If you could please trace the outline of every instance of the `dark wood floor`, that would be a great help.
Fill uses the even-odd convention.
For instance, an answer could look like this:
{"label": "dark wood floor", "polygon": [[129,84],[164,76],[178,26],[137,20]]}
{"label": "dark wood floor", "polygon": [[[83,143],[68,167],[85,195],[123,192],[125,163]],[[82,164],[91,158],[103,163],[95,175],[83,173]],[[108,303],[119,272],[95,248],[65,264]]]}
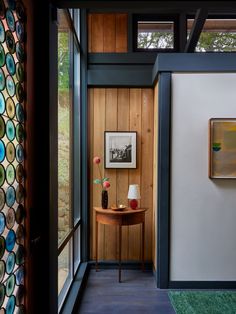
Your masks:
{"label": "dark wood floor", "polygon": [[175,312],[171,305],[166,291],[157,289],[155,285],[154,277],[151,272],[142,272],[138,270],[122,270],[122,282],[118,284],[118,270],[102,269],[97,272],[93,269],[90,272],[87,287],[84,293],[78,314],[97,313],[108,314],[136,314],[140,313],[145,314],[153,313],[162,314],[175,314]]}

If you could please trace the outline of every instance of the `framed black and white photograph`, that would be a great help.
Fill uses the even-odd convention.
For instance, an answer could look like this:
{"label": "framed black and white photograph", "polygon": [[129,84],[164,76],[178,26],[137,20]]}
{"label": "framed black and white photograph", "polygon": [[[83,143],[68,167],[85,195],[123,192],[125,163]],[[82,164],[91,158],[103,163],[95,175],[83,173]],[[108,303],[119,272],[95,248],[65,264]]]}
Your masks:
{"label": "framed black and white photograph", "polygon": [[136,168],[136,152],[137,132],[125,132],[113,131],[111,132],[105,131],[105,141],[104,145],[105,155],[105,168]]}

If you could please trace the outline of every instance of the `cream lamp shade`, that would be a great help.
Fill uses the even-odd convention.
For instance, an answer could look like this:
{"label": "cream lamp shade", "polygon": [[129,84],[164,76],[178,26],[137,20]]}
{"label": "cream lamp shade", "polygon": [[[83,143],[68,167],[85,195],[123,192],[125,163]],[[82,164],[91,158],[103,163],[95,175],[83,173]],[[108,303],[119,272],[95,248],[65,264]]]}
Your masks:
{"label": "cream lamp shade", "polygon": [[129,185],[128,198],[129,199],[141,199],[140,193],[140,189],[138,184],[131,184],[133,185]]}

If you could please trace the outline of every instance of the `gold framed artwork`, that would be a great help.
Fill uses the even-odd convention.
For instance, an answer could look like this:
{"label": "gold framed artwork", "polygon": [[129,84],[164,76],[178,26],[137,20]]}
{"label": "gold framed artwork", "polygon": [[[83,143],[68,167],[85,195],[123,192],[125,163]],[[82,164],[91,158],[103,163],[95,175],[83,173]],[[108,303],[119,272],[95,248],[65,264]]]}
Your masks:
{"label": "gold framed artwork", "polygon": [[236,179],[236,118],[213,118],[209,120],[209,177],[216,179],[216,178],[223,179]]}

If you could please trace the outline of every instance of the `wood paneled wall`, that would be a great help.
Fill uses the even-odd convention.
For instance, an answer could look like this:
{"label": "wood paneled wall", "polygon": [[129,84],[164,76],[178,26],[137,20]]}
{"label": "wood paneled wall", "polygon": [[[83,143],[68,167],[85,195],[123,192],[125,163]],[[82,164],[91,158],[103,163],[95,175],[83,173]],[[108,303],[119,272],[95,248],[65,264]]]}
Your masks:
{"label": "wood paneled wall", "polygon": [[[93,210],[93,206],[100,206],[101,202],[101,187],[93,184],[93,179],[99,177],[97,166],[93,164],[92,160],[94,156],[101,156],[102,160],[101,167],[103,175],[110,178],[111,186],[109,190],[109,205],[116,203],[128,205],[127,195],[129,184],[135,183],[140,184],[141,194],[140,206],[148,209],[146,216],[145,242],[146,246],[145,253],[145,259],[151,261],[153,256],[152,249],[153,233],[153,117],[154,113],[153,100],[153,89],[105,88],[91,88],[89,91],[89,113],[90,139],[90,184],[91,198],[90,219],[91,226],[90,230],[91,248],[91,259],[95,259],[95,238],[94,234],[95,228],[95,220]],[[137,169],[104,169],[104,131],[137,131]],[[118,236],[116,227],[110,226],[99,225],[99,259],[106,260],[114,260],[118,258],[117,236]],[[141,252],[140,242],[141,236],[141,225],[131,226],[123,227],[122,236],[123,245],[122,250],[122,259],[127,260],[139,260]]]}
{"label": "wood paneled wall", "polygon": [[128,40],[128,15],[124,13],[92,13],[88,15],[88,51],[93,53],[100,52],[127,52]]}

